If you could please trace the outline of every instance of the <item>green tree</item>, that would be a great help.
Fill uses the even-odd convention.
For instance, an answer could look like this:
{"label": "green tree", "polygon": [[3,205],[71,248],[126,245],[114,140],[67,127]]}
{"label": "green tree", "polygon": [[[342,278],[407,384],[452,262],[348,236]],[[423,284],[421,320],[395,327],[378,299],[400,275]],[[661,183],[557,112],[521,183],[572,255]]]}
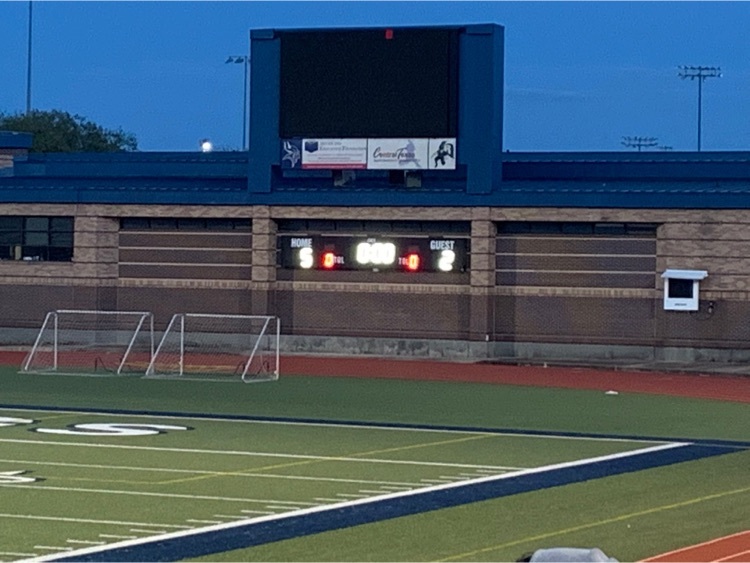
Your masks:
{"label": "green tree", "polygon": [[31,152],[39,153],[48,152],[116,152],[137,150],[137,141],[134,135],[120,130],[109,130],[82,117],[58,110],[45,111],[35,110],[28,113],[19,113],[11,115],[0,113],[0,130],[33,133]]}

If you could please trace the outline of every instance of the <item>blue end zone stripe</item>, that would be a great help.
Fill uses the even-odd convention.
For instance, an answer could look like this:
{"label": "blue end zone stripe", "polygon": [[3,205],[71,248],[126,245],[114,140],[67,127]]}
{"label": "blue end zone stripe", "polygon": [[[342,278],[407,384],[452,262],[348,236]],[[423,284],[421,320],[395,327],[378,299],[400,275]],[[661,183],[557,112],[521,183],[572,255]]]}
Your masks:
{"label": "blue end zone stripe", "polygon": [[186,534],[179,537],[157,539],[138,544],[99,550],[95,552],[44,560],[54,561],[172,561],[203,556],[248,547],[445,508],[626,473],[724,454],[734,450],[725,446],[688,444],[657,451],[630,455],[583,464],[528,473],[508,478],[498,477],[458,486],[363,502],[303,514],[279,517],[261,521]]}

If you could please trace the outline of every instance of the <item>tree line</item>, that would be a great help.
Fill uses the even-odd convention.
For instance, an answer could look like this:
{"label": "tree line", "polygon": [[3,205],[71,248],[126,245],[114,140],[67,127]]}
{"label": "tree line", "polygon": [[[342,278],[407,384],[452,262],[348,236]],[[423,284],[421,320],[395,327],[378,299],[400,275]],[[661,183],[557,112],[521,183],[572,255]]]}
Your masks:
{"label": "tree line", "polygon": [[36,153],[59,152],[117,152],[138,150],[136,136],[121,129],[108,129],[81,116],[58,110],[43,111],[38,109],[23,113],[9,114],[0,112],[0,131],[11,131],[33,133],[33,138],[30,152]]}

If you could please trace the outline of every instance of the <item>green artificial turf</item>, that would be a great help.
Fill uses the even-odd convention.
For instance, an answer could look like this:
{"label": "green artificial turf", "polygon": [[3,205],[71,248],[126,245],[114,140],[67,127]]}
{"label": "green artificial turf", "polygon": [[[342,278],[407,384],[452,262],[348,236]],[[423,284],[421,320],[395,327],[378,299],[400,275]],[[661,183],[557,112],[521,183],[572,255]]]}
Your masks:
{"label": "green artificial turf", "polygon": [[535,430],[702,439],[750,440],[750,407],[746,404],[655,395],[621,393],[610,395],[597,391],[484,384],[333,377],[283,377],[276,382],[249,384],[218,382],[141,379],[132,377],[88,377],[18,374],[13,368],[0,368],[0,403],[73,407],[166,411],[381,422],[395,422]]}
{"label": "green artificial turf", "polygon": [[[282,376],[279,381],[257,384],[179,380],[160,380],[131,377],[90,377],[18,374],[16,368],[0,368],[0,404],[88,409],[109,409],[384,423],[406,423],[477,428],[583,433],[602,435],[750,441],[750,406],[740,403],[629,393],[610,395],[597,391],[465,383],[334,377]],[[742,452],[522,494],[268,544],[249,549],[213,554],[201,560],[221,561],[510,561],[535,548],[555,546],[596,546],[622,561],[635,560],[748,528],[747,507],[750,503],[750,451]],[[37,542],[53,541],[51,527],[40,522],[9,519],[0,532],[0,544],[20,533],[33,533]],[[42,489],[10,489],[4,505],[22,507],[34,502],[44,502]],[[539,453],[519,439],[517,451],[505,445],[510,461],[533,462]],[[357,451],[356,434],[326,444],[332,455]],[[136,499],[123,501],[122,518],[140,519]],[[151,513],[156,520],[171,521],[180,514],[171,503],[164,503],[164,514]],[[184,482],[185,492],[208,492],[206,481]],[[401,439],[386,436],[372,448],[402,447]],[[60,424],[68,423],[67,413],[33,415]],[[455,446],[450,454],[458,460],[472,451],[469,443]],[[196,436],[186,433],[176,438],[180,447],[195,446]],[[307,436],[302,430],[289,444],[304,452]],[[234,440],[228,435],[225,447],[249,448],[240,434]],[[44,453],[61,459],[74,454],[52,446]],[[256,435],[259,444],[279,439],[270,428],[267,436]],[[96,505],[89,512],[105,518],[107,507]],[[598,455],[602,448],[593,442],[587,455]],[[112,472],[111,479],[126,482],[129,476]],[[248,471],[253,466],[243,461],[236,469]],[[149,463],[160,463],[158,454],[149,454]],[[75,482],[74,472],[59,474]],[[86,515],[88,507],[81,505],[75,511]],[[71,506],[55,508],[62,516]],[[200,454],[191,463],[200,468]],[[98,460],[107,463],[106,450]]]}
{"label": "green artificial turf", "polygon": [[750,451],[732,454],[517,495],[340,530],[212,555],[196,561],[514,561],[524,553],[547,547],[597,547],[621,561],[633,561],[747,529],[747,507],[750,503]]}

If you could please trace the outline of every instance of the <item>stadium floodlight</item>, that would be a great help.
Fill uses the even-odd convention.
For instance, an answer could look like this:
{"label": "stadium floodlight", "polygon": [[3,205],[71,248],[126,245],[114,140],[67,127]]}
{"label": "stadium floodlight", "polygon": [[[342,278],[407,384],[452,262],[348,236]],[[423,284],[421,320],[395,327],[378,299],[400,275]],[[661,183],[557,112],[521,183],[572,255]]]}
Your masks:
{"label": "stadium floodlight", "polygon": [[205,153],[214,151],[213,150],[213,145],[211,141],[207,139],[204,139],[200,141],[200,145],[201,151]]}
{"label": "stadium floodlight", "polygon": [[644,147],[652,147],[657,146],[658,142],[658,138],[654,137],[630,136],[623,136],[622,139],[621,144],[628,147],[636,147],[639,153]]}
{"label": "stadium floodlight", "polygon": [[702,84],[706,78],[718,77],[722,76],[720,67],[694,66],[679,66],[678,76],[683,79],[697,80],[698,84],[697,143],[697,151],[701,152],[701,135],[702,113]]}
{"label": "stadium floodlight", "polygon": [[245,55],[230,55],[225,62],[225,64],[244,64],[243,97],[243,115],[242,150],[247,150],[247,120],[248,98],[248,70],[250,59],[250,57]]}

